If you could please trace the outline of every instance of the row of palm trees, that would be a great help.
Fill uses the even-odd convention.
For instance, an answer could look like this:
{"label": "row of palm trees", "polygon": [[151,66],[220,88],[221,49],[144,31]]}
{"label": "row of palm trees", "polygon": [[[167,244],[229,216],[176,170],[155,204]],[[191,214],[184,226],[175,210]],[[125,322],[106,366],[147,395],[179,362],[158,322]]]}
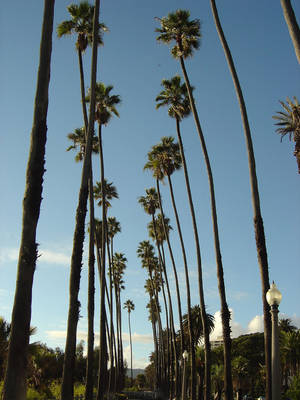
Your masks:
{"label": "row of palm trees", "polygon": [[[111,389],[113,365],[115,366],[115,387],[121,384],[123,365],[120,292],[122,288],[125,257],[122,253],[113,253],[113,237],[109,227],[107,213],[110,185],[105,179],[102,127],[107,125],[112,115],[119,115],[116,107],[120,102],[119,95],[111,95],[112,87],[96,82],[98,55],[98,46],[102,44],[102,35],[107,29],[105,25],[99,22],[100,0],[96,0],[93,7],[86,1],[67,7],[72,19],[62,22],[56,30],[59,37],[72,34],[77,34],[76,47],[79,64],[83,127],[68,136],[74,143],[68,149],[80,147],[76,159],[83,162],[73,240],[70,274],[68,321],[61,394],[63,400],[73,399],[73,375],[76,347],[76,333],[80,309],[78,297],[80,285],[87,204],[89,198],[89,242],[88,355],[86,400],[91,398],[93,388],[92,375],[93,366],[94,324],[95,261],[94,244],[96,239],[96,253],[100,283],[100,348],[97,399],[102,399],[107,388]],[[187,10],[178,10],[158,20],[160,24],[157,40],[164,43],[174,43],[170,53],[179,61],[184,79],[183,85],[179,76],[162,81],[163,89],[157,98],[157,108],[168,105],[168,115],[175,119],[178,144],[171,138],[163,138],[161,144],[152,147],[145,169],[151,169],[156,180],[157,189],[148,189],[146,196],[140,198],[140,202],[152,219],[151,231],[157,248],[158,258],[149,249],[152,260],[142,257],[142,263],[153,273],[151,263],[158,264],[157,276],[150,276],[150,308],[156,311],[156,318],[159,325],[160,306],[158,302],[159,284],[154,285],[155,280],[159,281],[163,292],[163,278],[166,284],[168,303],[165,299],[165,309],[169,308],[168,333],[171,339],[166,353],[168,363],[164,364],[165,355],[162,338],[156,342],[162,348],[157,354],[156,366],[158,383],[164,376],[174,377],[171,365],[175,365],[175,383],[181,381],[177,370],[176,349],[172,351],[172,340],[175,336],[171,299],[164,259],[164,252],[158,235],[155,209],[160,209],[163,231],[171,255],[171,247],[159,189],[159,179],[168,178],[174,211],[182,249],[186,279],[191,369],[195,370],[195,358],[192,331],[188,268],[185,251],[171,180],[171,175],[182,163],[191,214],[196,252],[201,320],[203,328],[205,358],[204,399],[209,400],[211,393],[211,384],[209,326],[205,305],[202,274],[201,252],[194,206],[182,139],[181,121],[192,112],[202,148],[208,176],[223,330],[225,399],[232,399],[230,314],[227,303],[218,230],[217,212],[213,177],[208,153],[184,59],[192,56],[199,47],[200,23],[198,19],[192,20]],[[17,284],[14,304],[7,366],[4,387],[3,399],[26,399],[26,354],[28,347],[30,326],[32,285],[37,255],[36,231],[41,201],[46,137],[46,128],[53,24],[54,0],[45,0],[42,34],[34,116],[23,206],[23,228],[19,255]],[[264,319],[266,370],[266,397],[271,400],[270,347],[270,314],[265,295],[269,287],[268,261],[261,212],[254,153],[246,108],[232,56],[221,25],[215,2],[211,0],[211,6],[216,25],[234,83],[243,121],[248,157],[258,261],[261,275]],[[295,154],[299,164],[299,104],[296,98],[294,103],[289,100],[284,112],[276,116],[279,121],[278,133],[293,135],[296,145]],[[97,223],[94,214],[94,191],[91,152],[99,152],[101,179],[96,185],[96,192],[102,208],[102,222]],[[86,94],[83,60],[83,54],[88,45],[92,45],[91,80],[89,89]],[[195,400],[196,377],[192,373],[191,388],[191,399]],[[113,287],[115,292],[116,329],[113,323]],[[179,291],[177,295],[179,318],[182,322],[180,296]],[[110,354],[111,367],[109,378],[107,373],[108,347]],[[110,326],[108,326],[106,302],[110,313]],[[177,155],[172,162],[169,158],[175,150]],[[181,337],[181,351],[187,345]],[[98,125],[97,140],[95,134],[95,121]],[[169,371],[163,370],[162,365],[168,365]],[[176,278],[176,268],[172,260],[174,274]],[[109,272],[109,285],[106,277]],[[160,327],[159,336],[163,335]]]}

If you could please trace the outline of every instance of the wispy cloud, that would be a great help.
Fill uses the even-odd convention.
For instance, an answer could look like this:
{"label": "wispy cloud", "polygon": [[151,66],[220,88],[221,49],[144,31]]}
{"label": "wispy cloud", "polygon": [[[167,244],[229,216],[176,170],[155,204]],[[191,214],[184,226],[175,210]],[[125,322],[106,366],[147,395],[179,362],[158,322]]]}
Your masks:
{"label": "wispy cloud", "polygon": [[[65,252],[49,250],[49,249],[39,249],[38,262],[41,262],[49,264],[68,265],[70,264],[70,255]],[[17,261],[19,253],[19,248],[2,248],[0,251],[0,263],[10,262]]]}
{"label": "wispy cloud", "polygon": [[9,262],[15,261],[18,260],[19,249],[17,248],[4,248],[0,249],[0,263]]}
{"label": "wispy cloud", "polygon": [[[132,334],[132,342],[137,343],[146,344],[153,343],[153,339],[152,335],[139,334],[135,332],[135,333]],[[130,338],[129,337],[129,333],[122,333],[122,339],[125,341],[129,342]]]}
{"label": "wispy cloud", "polygon": [[69,265],[70,263],[70,255],[65,254],[60,252],[56,252],[48,250],[43,250],[42,248],[39,253],[39,261],[41,262],[54,264],[65,265]]}

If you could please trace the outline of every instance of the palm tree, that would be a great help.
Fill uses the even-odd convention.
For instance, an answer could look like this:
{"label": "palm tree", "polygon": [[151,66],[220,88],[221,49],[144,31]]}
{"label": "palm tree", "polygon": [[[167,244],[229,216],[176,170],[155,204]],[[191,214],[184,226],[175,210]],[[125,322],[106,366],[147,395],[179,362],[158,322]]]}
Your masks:
{"label": "palm tree", "polygon": [[289,139],[293,138],[295,144],[295,148],[294,155],[296,156],[298,167],[298,172],[300,175],[300,105],[296,97],[294,97],[294,102],[287,97],[287,104],[281,101],[280,102],[285,111],[279,111],[273,118],[279,121],[276,125],[280,127],[275,130],[281,135],[281,141],[285,135],[289,134]]}
{"label": "palm tree", "polygon": [[[86,49],[88,45],[92,45],[93,37],[93,26],[94,6],[90,5],[87,1],[83,1],[78,4],[70,4],[67,9],[72,19],[64,21],[57,26],[57,34],[59,38],[68,35],[77,34],[76,49],[78,54],[79,68],[80,74],[81,96],[85,128],[87,131],[88,121],[85,98],[85,89],[83,65],[82,58],[82,54]],[[98,24],[96,40],[97,45],[103,45],[102,32],[108,31],[107,27],[103,24]]]}
{"label": "palm tree", "polygon": [[31,139],[26,175],[26,185],[23,203],[23,215],[21,241],[19,253],[18,268],[14,302],[12,314],[8,358],[3,391],[3,400],[26,398],[26,361],[28,349],[30,329],[32,293],[32,288],[38,250],[36,239],[36,233],[42,197],[42,189],[44,170],[47,127],[48,95],[52,46],[53,18],[55,0],[45,0],[40,49],[39,67],[37,77],[37,83]]}
{"label": "palm tree", "polygon": [[[75,132],[70,133],[67,135],[68,139],[72,141],[74,143],[66,149],[66,151],[75,150],[79,150],[75,157],[75,162],[83,161],[85,152],[86,145],[86,141],[85,128],[83,127],[81,128],[77,128],[73,131]],[[93,136],[92,141],[92,153],[97,154],[99,153],[98,137]]]}
{"label": "palm tree", "polygon": [[266,396],[267,400],[271,398],[271,392],[272,388],[271,381],[271,323],[270,308],[266,300],[266,294],[270,286],[269,281],[268,261],[264,230],[263,219],[261,213],[259,192],[256,171],[256,166],[253,145],[246,107],[238,77],[230,50],[221,25],[216,5],[215,0],[210,0],[212,11],[214,18],[216,27],[232,77],[239,104],[243,124],[248,157],[248,161],[250,180],[252,204],[254,216],[253,216],[257,251],[262,287],[262,297],[264,320],[264,334],[265,348],[266,370]]}
{"label": "palm tree", "polygon": [[78,296],[82,263],[82,258],[87,200],[89,191],[89,181],[90,183],[90,194],[92,188],[91,179],[91,164],[92,138],[94,133],[95,111],[95,94],[97,66],[97,58],[98,54],[97,49],[99,34],[99,16],[100,0],[95,0],[92,40],[91,81],[89,119],[85,118],[86,136],[86,153],[83,164],[81,180],[74,233],[70,273],[70,296],[68,318],[67,336],[66,341],[64,363],[61,391],[61,397],[65,400],[72,400],[73,396],[73,374],[75,358],[76,344],[76,333],[79,315],[80,302],[78,300]]}
{"label": "palm tree", "polygon": [[[221,309],[222,325],[224,345],[224,375],[225,379],[224,386],[225,398],[230,400],[233,396],[231,369],[231,361],[230,312],[227,304],[222,259],[220,245],[215,193],[213,176],[205,140],[199,119],[191,87],[184,60],[193,55],[193,51],[199,48],[201,35],[200,30],[200,22],[198,19],[194,20],[189,20],[190,14],[188,10],[178,10],[174,13],[170,13],[167,17],[160,19],[161,29],[155,30],[161,34],[156,39],[165,43],[170,43],[175,41],[175,45],[171,51],[174,58],[179,59],[185,82],[189,100],[190,106],[195,122],[201,145],[207,171],[210,193],[211,208],[213,229],[217,272]],[[210,397],[210,383],[208,387],[208,378],[207,376],[206,389],[206,398]],[[204,341],[209,342],[208,336]]]}
{"label": "palm tree", "polygon": [[[170,393],[171,398],[173,398],[173,386],[172,384],[174,380],[172,376],[173,374],[173,367],[175,364],[175,372],[176,392],[177,394],[179,377],[178,374],[178,364],[176,346],[176,339],[174,323],[174,316],[173,311],[172,298],[169,285],[169,281],[166,269],[165,255],[164,250],[163,242],[167,240],[169,241],[169,233],[172,228],[169,222],[169,218],[165,217],[161,214],[158,214],[148,225],[148,232],[150,237],[155,241],[159,255],[160,275],[163,273],[166,285],[168,298],[169,310],[169,323],[168,322],[167,305],[166,308],[166,314],[167,328],[166,332],[167,338],[167,355],[168,363],[169,381],[171,382]],[[159,198],[160,208],[162,212],[162,205],[160,196],[158,192]],[[161,282],[164,298],[165,300],[165,296],[163,282]],[[169,338],[169,325],[170,325],[171,338]]]}
{"label": "palm tree", "polygon": [[[94,211],[94,200],[93,191],[90,190],[93,186],[92,165],[91,163],[91,168],[89,182],[89,194],[90,215],[89,238],[89,257],[88,264],[89,268],[88,283],[88,340],[86,378],[86,383],[85,400],[92,400],[93,390],[93,378],[94,346],[94,304],[95,282],[95,277],[94,266],[95,262],[94,247],[94,234],[95,230]],[[83,126],[82,128],[76,128],[73,132],[68,134],[67,137],[74,143],[66,149],[67,151],[80,149],[79,150],[75,157],[75,162],[83,161],[85,155],[86,143],[86,130]],[[98,154],[99,152],[98,138],[93,135],[92,140],[92,153]]]}
{"label": "palm tree", "polygon": [[[93,105],[95,113],[95,118],[98,123],[98,139],[99,143],[100,165],[101,176],[102,202],[104,206],[102,208],[102,218],[103,222],[102,237],[102,263],[100,283],[100,342],[99,365],[98,388],[97,400],[102,400],[104,387],[101,381],[103,382],[106,369],[105,360],[106,349],[105,326],[105,260],[106,232],[106,201],[104,165],[104,161],[102,141],[102,126],[107,125],[113,114],[119,116],[116,105],[120,103],[120,97],[117,95],[109,95],[114,86],[106,86],[101,82],[96,84],[95,91],[95,96],[96,104]],[[89,103],[91,100],[91,91],[89,90],[85,100]]]}
{"label": "palm tree", "polygon": [[[172,186],[171,175],[175,170],[180,169],[181,165],[182,165],[179,147],[178,143],[174,143],[174,138],[170,137],[162,137],[162,142],[152,147],[152,150],[148,154],[148,162],[144,165],[144,170],[148,169],[152,171],[153,176],[157,181],[157,192],[160,200],[159,180],[163,181],[164,177],[167,176],[171,195],[173,208],[175,213],[177,227],[179,234],[185,267],[185,271],[188,272],[185,250],[177,211]],[[170,254],[175,280],[180,325],[180,329],[182,332],[182,312],[178,276],[174,259],[167,232],[165,232]],[[181,335],[181,354],[183,354],[184,348],[184,337]],[[163,213],[161,201],[159,201],[162,215]],[[188,281],[188,275],[187,277],[187,283]],[[189,283],[187,285],[189,288]]]}
{"label": "palm tree", "polygon": [[[114,249],[113,244],[114,238],[117,233],[121,232],[121,228],[120,224],[115,217],[108,217],[107,224],[107,230],[108,242],[110,242],[110,252],[108,246],[109,270],[108,272],[109,276],[109,283],[110,311],[110,359],[111,365],[110,363],[109,386],[109,391],[113,390],[112,389],[112,374],[114,366],[114,363],[118,361],[116,358],[114,361],[113,352],[113,342],[116,348],[115,334],[113,335],[114,328],[113,327],[113,318],[114,313],[113,304],[113,285],[112,262],[112,256],[114,253]],[[117,378],[116,373],[114,373],[114,391],[116,390]]]}
{"label": "palm tree", "polygon": [[300,31],[294,11],[290,0],[280,0],[283,11],[284,16],[289,32],[294,48],[297,59],[299,64],[300,64]]}
{"label": "palm tree", "polygon": [[140,242],[138,247],[137,252],[138,257],[142,259],[142,268],[144,268],[148,271],[149,278],[147,281],[147,290],[154,305],[156,309],[156,319],[158,326],[158,335],[159,337],[158,342],[156,364],[156,384],[159,388],[161,386],[162,378],[161,376],[163,371],[165,371],[164,360],[164,344],[162,338],[162,326],[160,314],[161,312],[158,295],[161,290],[162,282],[158,265],[158,260],[154,252],[154,247],[149,241],[145,240]]}
{"label": "palm tree", "polygon": [[[100,7],[100,0],[96,7],[91,5],[85,0],[78,5],[72,4],[67,8],[71,16],[71,20],[67,20],[58,25],[57,30],[58,37],[69,35],[73,33],[77,34],[76,48],[78,56],[80,76],[81,100],[84,123],[83,135],[87,141],[88,133],[92,138],[92,151],[94,151],[94,145],[98,141],[94,139],[94,116],[93,123],[88,126],[88,118],[85,97],[85,87],[83,67],[82,54],[86,49],[88,45],[94,43],[93,50],[93,58],[97,58],[97,46],[103,44],[102,37],[102,32],[108,30],[104,24],[99,24],[98,17],[96,29],[94,29],[95,25],[94,17],[96,9]],[[87,373],[86,389],[85,398],[88,400],[92,398],[93,388],[93,376],[92,372],[93,368],[93,355],[94,335],[93,331],[94,295],[94,259],[95,261],[93,241],[94,243],[94,223],[93,182],[92,164],[90,160],[89,171],[89,194],[90,216],[90,229],[89,252],[89,274],[88,321],[88,350]],[[84,152],[80,151],[76,157],[76,161],[83,159]],[[96,66],[92,64],[92,70],[96,71]],[[73,140],[77,137],[68,137]],[[71,145],[68,150],[72,149]],[[81,149],[85,148],[85,144]]]}
{"label": "palm tree", "polygon": [[[168,113],[170,117],[175,118],[176,122],[176,126],[181,158],[183,165],[186,185],[189,203],[193,226],[194,237],[195,241],[198,270],[198,279],[200,302],[202,317],[202,321],[204,333],[205,353],[205,388],[206,390],[205,399],[208,400],[210,396],[210,348],[208,324],[205,307],[202,273],[202,267],[201,256],[198,232],[194,208],[187,167],[185,157],[180,128],[180,123],[183,118],[190,114],[190,109],[187,94],[187,89],[185,84],[181,85],[180,78],[178,75],[169,80],[163,80],[162,85],[164,88],[156,99],[157,103],[156,108],[160,108],[162,106],[169,106]],[[191,384],[192,400],[196,399],[195,398],[196,372],[195,365],[195,355],[191,325],[190,326],[190,346],[192,377]],[[187,287],[188,315],[190,315],[191,309],[191,304],[188,281],[187,280],[188,274],[187,270],[185,271]]]}
{"label": "palm tree", "polygon": [[130,318],[130,314],[135,308],[135,306],[133,302],[129,299],[124,303],[124,309],[127,309],[128,313],[129,334],[130,336],[130,345],[131,363],[131,387],[133,384],[133,379],[132,362],[132,344],[131,331]]}
{"label": "palm tree", "polygon": [[123,277],[126,266],[127,259],[123,253],[114,253],[112,261],[112,270],[113,282],[115,294],[116,314],[117,336],[117,361],[118,369],[117,373],[118,377],[118,389],[122,389],[123,381],[124,368],[123,359],[122,332],[121,306],[121,290],[125,289]]}
{"label": "palm tree", "polygon": [[[114,198],[119,198],[116,187],[114,186],[112,182],[107,182],[106,178],[105,180],[104,178],[104,182],[105,190],[104,188],[105,194],[105,209],[112,207],[110,201]],[[94,199],[99,200],[98,205],[98,206],[102,206],[103,202],[102,201],[102,187],[101,182],[96,182],[96,184],[94,187]]]}

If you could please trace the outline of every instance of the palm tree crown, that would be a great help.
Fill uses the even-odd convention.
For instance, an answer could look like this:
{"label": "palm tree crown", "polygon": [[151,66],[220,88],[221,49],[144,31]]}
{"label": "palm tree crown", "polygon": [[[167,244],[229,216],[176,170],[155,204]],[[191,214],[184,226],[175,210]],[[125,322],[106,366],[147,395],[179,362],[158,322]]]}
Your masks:
{"label": "palm tree crown", "polygon": [[154,215],[157,208],[158,210],[159,206],[159,202],[158,195],[154,187],[147,189],[146,190],[146,196],[141,196],[138,201],[142,206],[147,214]]}
{"label": "palm tree crown", "polygon": [[[90,5],[86,0],[78,4],[70,4],[67,9],[72,19],[64,21],[57,26],[57,33],[58,37],[60,37],[74,33],[78,35],[76,43],[76,48],[82,52],[92,43],[93,22],[94,10],[94,6]],[[103,23],[99,24],[98,45],[103,45],[102,32],[108,31],[107,27]]]}
{"label": "palm tree crown", "polygon": [[288,98],[286,104],[280,100],[280,103],[285,111],[279,111],[273,118],[279,121],[276,125],[279,126],[276,130],[281,136],[282,134],[281,141],[284,136],[288,134],[291,141],[292,136],[295,143],[295,148],[294,155],[296,156],[298,167],[298,172],[300,175],[300,105],[296,97],[293,96],[294,102]]}
{"label": "palm tree crown", "polygon": [[168,136],[170,137],[162,137],[161,142],[154,146],[148,154],[148,161],[143,168],[152,170],[154,177],[160,180],[162,180],[164,176],[170,176],[175,170],[179,170],[182,166],[182,157],[181,159],[179,144],[176,142],[174,142],[174,137]]}
{"label": "palm tree crown", "polygon": [[[80,128],[76,128],[73,132],[68,134],[66,137],[74,143],[65,150],[68,151],[73,150],[77,150],[79,147],[79,152],[76,154],[75,159],[76,162],[82,161],[84,158],[86,143],[86,139],[85,128],[84,127]],[[95,136],[93,136],[92,143],[92,151],[95,155],[99,153],[99,147],[98,138]]]}
{"label": "palm tree crown", "polygon": [[[111,95],[110,93],[114,87],[111,85],[106,86],[101,82],[96,83],[96,112],[95,117],[99,124],[104,125],[108,123],[111,118],[113,114],[119,117],[119,114],[115,106],[121,102],[120,95]],[[86,101],[89,102],[90,100],[90,88],[86,97]]]}
{"label": "palm tree crown", "polygon": [[170,79],[171,80],[164,79],[161,84],[164,88],[156,98],[156,109],[157,109],[163,106],[169,106],[168,113],[170,117],[178,119],[179,121],[183,118],[189,115],[191,110],[188,95],[187,89],[185,83],[181,84],[181,76],[177,75]]}
{"label": "palm tree crown", "polygon": [[[111,200],[115,198],[119,198],[116,187],[114,186],[112,182],[108,182],[105,178],[104,180],[105,194],[105,202],[106,208],[111,207],[110,199]],[[99,201],[97,205],[102,206],[103,201],[102,200],[102,187],[101,182],[96,182],[96,184],[94,187],[94,198]]]}
{"label": "palm tree crown", "polygon": [[201,35],[200,30],[200,21],[197,19],[193,20],[189,20],[190,14],[189,10],[182,10],[180,9],[173,13],[169,13],[167,17],[158,18],[162,27],[155,30],[155,31],[161,34],[157,38],[158,41],[168,44],[175,41],[175,46],[170,50],[174,58],[178,58],[182,57],[185,58],[193,56],[193,50],[199,49]]}
{"label": "palm tree crown", "polygon": [[127,309],[128,313],[132,313],[130,312],[132,311],[136,308],[135,307],[134,303],[129,299],[124,303],[124,307],[122,308]]}

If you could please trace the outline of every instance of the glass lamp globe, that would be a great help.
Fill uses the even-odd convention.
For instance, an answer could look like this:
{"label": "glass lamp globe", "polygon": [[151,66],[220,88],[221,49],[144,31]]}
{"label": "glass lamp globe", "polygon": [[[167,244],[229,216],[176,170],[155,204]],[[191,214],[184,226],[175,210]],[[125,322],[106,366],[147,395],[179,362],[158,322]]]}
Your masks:
{"label": "glass lamp globe", "polygon": [[281,293],[276,286],[276,285],[273,280],[273,282],[270,288],[266,294],[266,298],[269,305],[271,306],[276,305],[278,306],[280,303],[282,298],[282,294]]}

